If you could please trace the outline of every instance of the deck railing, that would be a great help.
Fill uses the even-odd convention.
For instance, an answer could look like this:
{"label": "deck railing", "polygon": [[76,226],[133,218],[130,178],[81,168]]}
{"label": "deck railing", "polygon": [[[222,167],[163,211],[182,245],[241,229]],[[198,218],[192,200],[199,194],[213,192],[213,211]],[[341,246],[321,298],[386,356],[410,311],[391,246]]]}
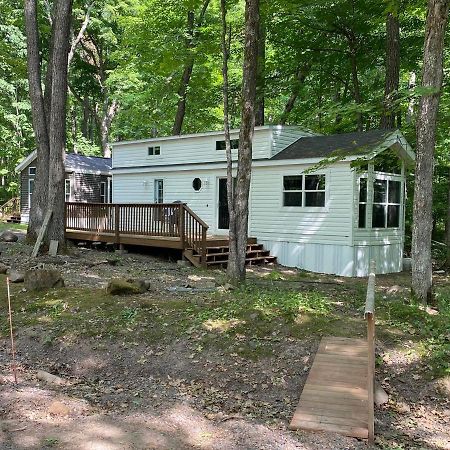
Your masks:
{"label": "deck railing", "polygon": [[0,218],[3,218],[10,215],[18,214],[20,211],[20,199],[19,197],[15,197],[13,198],[12,198],[2,205],[0,205]]}
{"label": "deck railing", "polygon": [[115,234],[115,242],[119,244],[121,235],[151,236],[160,237],[179,238],[182,244],[183,249],[192,248],[200,255],[202,264],[206,264],[206,245],[208,225],[201,219],[186,205],[181,203],[161,204],[109,204],[87,203],[66,203],[66,229],[111,234]]}

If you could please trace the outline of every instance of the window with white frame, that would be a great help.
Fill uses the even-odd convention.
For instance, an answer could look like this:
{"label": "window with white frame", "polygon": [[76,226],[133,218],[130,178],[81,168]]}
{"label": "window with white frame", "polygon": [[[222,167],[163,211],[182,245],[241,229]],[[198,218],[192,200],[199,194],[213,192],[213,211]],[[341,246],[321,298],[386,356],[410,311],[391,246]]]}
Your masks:
{"label": "window with white frame", "polygon": [[161,147],[159,146],[149,146],[148,149],[148,156],[159,156],[161,153]]}
{"label": "window with white frame", "polygon": [[71,200],[71,180],[69,179],[65,179],[65,202],[70,202]]}
{"label": "window with white frame", "polygon": [[[226,141],[224,140],[220,140],[216,141],[216,150],[226,150]],[[231,149],[233,150],[237,150],[239,147],[239,139],[231,139],[230,141]]]}
{"label": "window with white frame", "polygon": [[318,174],[316,175],[289,175],[283,177],[283,206],[290,207],[325,207],[325,174]]}
{"label": "window with white frame", "polygon": [[29,176],[35,176],[36,174],[36,167],[29,167],[28,172]]}
{"label": "window with white frame", "polygon": [[367,205],[368,199],[367,178],[359,178],[359,209],[358,224],[358,228],[366,228]]}
{"label": "window with white frame", "polygon": [[102,203],[106,203],[106,182],[101,182],[100,185],[100,202]]}
{"label": "window with white frame", "polygon": [[397,228],[400,226],[401,202],[401,196],[402,182],[397,180],[375,179],[373,185],[373,197],[372,220],[372,228]]}
{"label": "window with white frame", "polygon": [[154,203],[163,203],[164,197],[164,180],[162,179],[155,179],[154,182]]}

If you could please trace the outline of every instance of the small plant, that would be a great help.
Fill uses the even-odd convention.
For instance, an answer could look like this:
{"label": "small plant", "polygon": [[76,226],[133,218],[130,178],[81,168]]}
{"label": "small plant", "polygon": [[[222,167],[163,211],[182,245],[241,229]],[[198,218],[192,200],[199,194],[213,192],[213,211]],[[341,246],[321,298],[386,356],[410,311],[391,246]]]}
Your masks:
{"label": "small plant", "polygon": [[130,323],[134,322],[138,314],[138,310],[135,308],[130,307],[126,307],[121,313],[121,319],[125,321]]}

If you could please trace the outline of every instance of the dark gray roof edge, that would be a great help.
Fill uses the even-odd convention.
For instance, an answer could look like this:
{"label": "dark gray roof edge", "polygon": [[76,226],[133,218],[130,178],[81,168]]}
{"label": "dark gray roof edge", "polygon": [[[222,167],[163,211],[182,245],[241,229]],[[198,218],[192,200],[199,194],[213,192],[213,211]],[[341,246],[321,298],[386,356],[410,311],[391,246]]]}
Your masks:
{"label": "dark gray roof edge", "polygon": [[383,130],[378,129],[361,132],[342,133],[330,135],[310,136],[300,138],[272,157],[271,160],[305,159],[314,158],[323,158],[331,156],[340,155],[344,157],[353,156],[363,153],[365,154],[374,149],[395,133],[402,134],[399,130],[395,129]]}

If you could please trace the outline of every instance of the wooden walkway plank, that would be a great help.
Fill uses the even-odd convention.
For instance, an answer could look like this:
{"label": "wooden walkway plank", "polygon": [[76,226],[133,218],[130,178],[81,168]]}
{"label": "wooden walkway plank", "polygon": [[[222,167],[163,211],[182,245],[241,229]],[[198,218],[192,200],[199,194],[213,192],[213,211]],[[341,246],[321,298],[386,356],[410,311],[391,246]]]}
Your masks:
{"label": "wooden walkway plank", "polygon": [[299,403],[290,425],[290,429],[300,429],[312,431],[329,431],[359,438],[368,438],[369,424],[367,380],[368,349],[367,342],[359,339],[324,337],[321,342],[301,395]]}

